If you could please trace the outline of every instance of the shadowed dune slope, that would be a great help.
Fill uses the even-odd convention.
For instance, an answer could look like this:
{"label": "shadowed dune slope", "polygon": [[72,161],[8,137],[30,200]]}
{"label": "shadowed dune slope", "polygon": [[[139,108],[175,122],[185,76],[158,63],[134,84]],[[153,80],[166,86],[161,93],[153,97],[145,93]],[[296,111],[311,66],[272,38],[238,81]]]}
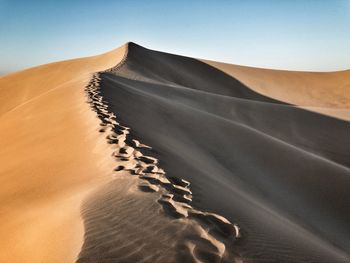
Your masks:
{"label": "shadowed dune slope", "polygon": [[[101,74],[101,91],[110,108],[120,121],[130,127],[134,134],[156,150],[156,156],[169,175],[191,181],[194,206],[207,211],[218,213],[242,226],[243,237],[239,245],[243,259],[261,262],[349,262],[350,234],[348,224],[350,220],[350,199],[348,192],[350,185],[349,153],[350,145],[350,126],[348,122],[304,110],[285,102],[306,106],[302,101],[298,101],[287,92],[284,98],[277,96],[277,86],[271,86],[267,92],[257,92],[226,73],[198,60],[149,50],[134,44],[129,44],[128,54],[124,63],[108,72]],[[319,94],[311,96],[307,106],[333,106],[333,98],[323,100],[321,89]],[[311,93],[318,93],[315,86]],[[339,106],[347,106],[346,101]]]}
{"label": "shadowed dune slope", "polygon": [[109,68],[117,64],[124,56],[125,46],[111,52],[98,56],[54,63],[41,66],[5,76],[0,78],[0,220],[0,262],[58,262],[74,262],[82,245],[83,233],[83,225],[80,218],[80,208],[82,201],[89,192],[106,180],[111,173],[114,165],[104,138],[98,132],[98,120],[87,104],[84,89],[94,72]]}
{"label": "shadowed dune slope", "polygon": [[102,55],[48,64],[0,77],[0,195],[0,262],[105,262],[349,262],[350,246],[350,198],[348,194],[350,187],[350,127],[349,122],[308,111],[300,107],[345,119],[349,117],[349,71],[329,73],[286,72],[251,68],[195,59],[149,50],[129,42],[122,47]]}
{"label": "shadowed dune slope", "polygon": [[141,154],[140,148],[150,148],[138,142],[133,148],[125,144],[132,139],[128,136],[128,128],[116,125],[114,113],[108,112],[107,107],[98,92],[99,80],[97,72],[108,69],[122,62],[128,45],[108,53],[98,56],[54,63],[30,69],[0,78],[0,162],[0,236],[0,262],[60,262],[97,262],[101,263],[114,262],[240,262],[239,254],[233,246],[240,229],[226,219],[212,213],[202,212],[191,207],[191,191],[187,182],[174,179],[169,182],[162,169],[156,167],[156,160]]}
{"label": "shadowed dune slope", "polygon": [[113,179],[104,186],[99,188],[85,200],[82,209],[82,215],[85,227],[84,242],[80,253],[77,262],[81,263],[98,262],[102,263],[115,262],[242,262],[236,244],[240,237],[240,231],[238,226],[219,215],[198,210],[191,206],[192,194],[189,182],[179,178],[167,177],[166,172],[158,166],[158,160],[147,154],[154,153],[153,149],[135,139],[130,128],[120,125],[101,95],[100,90],[100,74],[96,72],[86,88],[90,105],[101,121],[99,131],[106,134],[107,141],[114,149],[113,155],[117,165]]}

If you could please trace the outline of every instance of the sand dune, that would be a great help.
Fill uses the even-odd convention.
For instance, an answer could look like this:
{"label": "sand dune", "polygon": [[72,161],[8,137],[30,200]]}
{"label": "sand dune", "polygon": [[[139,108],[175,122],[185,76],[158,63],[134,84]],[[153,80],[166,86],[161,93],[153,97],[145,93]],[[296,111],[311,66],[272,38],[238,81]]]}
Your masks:
{"label": "sand dune", "polygon": [[334,72],[308,72],[292,71],[276,70],[248,67],[229,64],[206,60],[201,60],[235,78],[257,92],[276,99],[292,104],[300,106],[309,110],[346,120],[350,120],[350,70]]}
{"label": "sand dune", "polygon": [[[94,194],[85,203],[82,214],[85,226],[85,240],[77,262],[186,262],[239,262],[240,258],[234,246],[240,235],[240,227],[217,214],[198,210],[191,206],[192,194],[189,182],[179,178],[166,176],[164,170],[158,167],[158,159],[147,154],[155,152],[151,147],[145,145],[134,139],[129,128],[116,121],[115,113],[110,112],[107,103],[101,95],[100,83],[101,77],[96,75],[87,87],[90,105],[100,119],[101,133],[107,133],[106,138],[109,144],[115,146],[114,156],[117,162],[115,179]],[[147,192],[144,196],[141,192]]]}
{"label": "sand dune", "polygon": [[1,198],[1,262],[287,262],[350,262],[349,204],[350,168],[350,123],[346,121],[349,111],[349,72],[317,73],[277,71],[251,68],[195,59],[150,50],[129,42],[121,48],[99,56],[49,64],[0,78]]}
{"label": "sand dune", "polygon": [[0,262],[73,262],[79,252],[83,236],[83,225],[80,218],[80,208],[82,200],[95,186],[106,180],[114,166],[113,160],[109,157],[105,139],[97,132],[98,120],[87,104],[84,89],[94,72],[109,68],[120,61],[126,48],[122,48],[100,56],[55,63],[42,66],[16,73],[0,78],[0,182],[1,186],[0,195],[0,236]]}
{"label": "sand dune", "polygon": [[295,262],[295,261],[344,262],[348,259],[348,244],[349,198],[346,193],[349,186],[349,157],[348,153],[350,125],[346,122],[304,110],[255,92],[227,74],[197,60],[144,49],[136,45],[130,45],[126,62],[109,73],[102,74],[101,90],[103,96],[120,121],[128,125],[135,136],[156,149],[155,155],[169,176],[179,177],[190,181],[193,187],[193,204],[201,209],[217,213],[240,225],[248,233],[242,242],[241,255],[247,260]]}

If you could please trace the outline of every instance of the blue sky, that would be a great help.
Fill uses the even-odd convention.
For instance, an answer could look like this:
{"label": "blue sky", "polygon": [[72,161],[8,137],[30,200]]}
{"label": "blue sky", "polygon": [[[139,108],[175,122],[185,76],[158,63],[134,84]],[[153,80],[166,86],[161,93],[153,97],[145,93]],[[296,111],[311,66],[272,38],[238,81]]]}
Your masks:
{"label": "blue sky", "polygon": [[323,71],[350,69],[350,0],[227,0],[215,1],[197,0],[190,1],[142,0],[102,0],[98,1],[80,0],[48,0],[44,1],[28,0],[0,0],[0,74],[54,61],[97,54],[110,50],[128,41],[132,41],[150,48],[189,56],[222,61],[230,63],[271,68]]}

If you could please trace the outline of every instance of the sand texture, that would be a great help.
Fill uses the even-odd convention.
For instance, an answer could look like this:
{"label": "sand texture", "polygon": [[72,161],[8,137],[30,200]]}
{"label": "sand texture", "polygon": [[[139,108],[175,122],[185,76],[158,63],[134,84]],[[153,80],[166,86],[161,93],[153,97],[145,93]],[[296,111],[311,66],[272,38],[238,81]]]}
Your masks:
{"label": "sand texture", "polygon": [[128,44],[103,55],[48,64],[9,75],[0,78],[0,221],[0,262],[70,262],[85,263],[146,262],[350,262],[350,255],[350,121],[349,71],[325,73],[295,72],[258,69],[196,59],[149,50],[133,43]]}
{"label": "sand texture", "polygon": [[114,163],[108,154],[109,150],[105,142],[105,138],[98,133],[98,120],[87,104],[84,89],[94,72],[103,70],[117,64],[122,58],[126,47],[122,48],[100,56],[55,63],[42,66],[16,73],[0,78],[0,223],[0,262],[60,262],[73,262],[80,250],[84,231],[80,215],[81,203],[87,194],[110,177]]}
{"label": "sand texture", "polygon": [[231,76],[199,60],[153,51],[131,44],[124,64],[101,75],[101,93],[121,123],[130,127],[134,136],[154,149],[152,156],[156,157],[168,176],[181,178],[191,182],[194,207],[219,214],[238,224],[242,230],[242,239],[238,245],[240,254],[246,261],[272,262],[347,262],[349,258],[349,240],[350,198],[347,192],[350,186],[349,169],[350,123],[308,111],[271,97],[255,91]]}

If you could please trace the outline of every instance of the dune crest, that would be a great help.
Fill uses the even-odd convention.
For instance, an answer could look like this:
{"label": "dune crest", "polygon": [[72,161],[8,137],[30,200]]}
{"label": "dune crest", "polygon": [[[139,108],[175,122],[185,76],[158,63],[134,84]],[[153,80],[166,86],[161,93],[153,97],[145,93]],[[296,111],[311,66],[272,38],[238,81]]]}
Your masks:
{"label": "dune crest", "polygon": [[350,262],[349,212],[350,165],[349,144],[350,122],[346,122],[350,98],[347,97],[348,72],[318,73],[284,72],[249,68],[190,58],[147,49],[131,42],[103,55],[48,64],[5,76],[0,78],[0,137],[1,219],[0,233],[3,238],[0,245],[0,261],[9,262],[223,262]]}
{"label": "dune crest", "polygon": [[332,262],[348,262],[348,224],[347,194],[349,170],[348,137],[350,126],[348,122],[303,110],[298,107],[257,92],[226,73],[196,59],[150,50],[131,43],[124,64],[101,75],[101,95],[109,106],[109,110],[118,116],[118,121],[131,128],[136,137],[154,149],[154,154],[169,176],[191,182],[192,202],[194,207],[222,215],[232,222],[237,222],[243,230],[243,240],[238,249],[243,261],[290,262],[303,261]]}
{"label": "dune crest", "polygon": [[[239,227],[225,218],[214,213],[203,212],[191,207],[192,193],[190,189],[190,183],[177,177],[167,178],[165,171],[159,167],[158,159],[148,155],[153,153],[152,148],[140,142],[132,136],[130,129],[117,122],[116,115],[108,111],[108,104],[101,95],[99,74],[95,74],[90,83],[86,88],[91,106],[101,121],[100,133],[107,133],[106,139],[108,143],[115,146],[114,156],[117,162],[115,179],[111,181],[106,189],[102,189],[90,197],[93,201],[86,202],[83,211],[83,217],[85,224],[85,241],[77,262],[108,262],[112,259],[118,261],[135,262],[144,261],[146,257],[148,262],[180,262],[184,261],[203,262],[209,261],[232,262],[239,262],[239,257],[233,248],[236,240],[241,237]],[[146,224],[138,222],[138,226],[142,230],[134,229],[122,235],[120,227],[130,224],[133,219],[135,211],[143,210],[145,205],[148,207],[146,214],[141,216],[144,220],[152,218],[154,224],[163,231],[157,229],[150,233],[144,230],[150,227]],[[95,202],[101,198],[114,199],[116,203],[106,207],[101,211],[100,203]],[[126,213],[120,209],[126,205],[116,199],[127,198],[132,202]],[[113,223],[110,230],[106,227],[99,227],[105,220],[107,214]],[[154,195],[140,199],[134,196],[137,190]],[[126,239],[128,246],[112,245]],[[126,57],[120,63],[108,71],[112,71],[119,68],[125,61]],[[123,195],[123,189],[134,189],[137,185],[137,189]],[[139,246],[147,247],[152,244],[152,248],[139,250]],[[165,239],[170,240],[166,247],[161,242]],[[156,201],[161,204],[162,210],[155,206]],[[130,182],[127,186],[119,186],[124,182]],[[109,232],[115,234],[119,232],[115,238]],[[118,186],[111,187],[116,181]],[[112,212],[116,210],[122,211],[119,213]],[[173,232],[177,232],[177,236],[175,238]],[[106,244],[104,248],[100,243]]]}

